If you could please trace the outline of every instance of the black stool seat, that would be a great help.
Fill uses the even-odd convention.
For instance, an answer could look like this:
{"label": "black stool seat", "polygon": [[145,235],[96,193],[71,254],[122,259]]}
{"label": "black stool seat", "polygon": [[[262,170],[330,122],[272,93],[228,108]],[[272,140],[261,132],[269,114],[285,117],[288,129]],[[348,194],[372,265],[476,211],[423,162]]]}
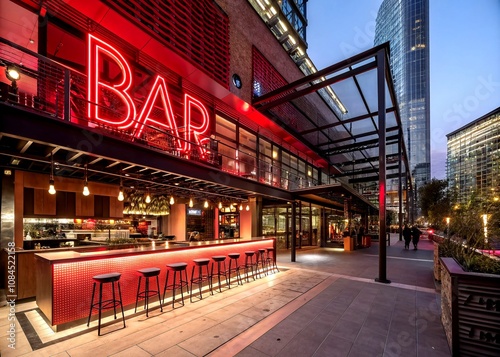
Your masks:
{"label": "black stool seat", "polygon": [[256,268],[256,264],[253,260],[254,255],[255,257],[255,251],[245,251],[245,260],[244,267],[247,281],[247,283],[249,279],[249,275],[248,273],[249,269],[250,269],[252,273],[252,277],[255,281],[254,268],[255,266]]}
{"label": "black stool seat", "polygon": [[167,268],[168,268],[175,271],[181,271],[185,269],[186,269],[188,264],[184,262],[180,262],[182,263],[177,263],[167,264]]}
{"label": "black stool seat", "polygon": [[161,270],[160,268],[152,267],[154,268],[150,268],[138,269],[140,270],[136,271],[144,277],[152,277],[157,276],[160,274]]}
{"label": "black stool seat", "polygon": [[[176,290],[180,288],[181,296],[181,304],[184,305],[183,292],[183,288],[186,287],[186,294],[188,291],[189,285],[187,274],[187,268],[188,264],[184,262],[180,262],[176,263],[166,264],[167,271],[164,290],[163,295],[163,301],[164,303],[166,292],[168,289],[172,290],[172,307],[174,307]],[[173,282],[169,285],[169,276],[170,272],[173,272]],[[176,278],[178,273],[178,279]],[[184,271],[184,277],[183,273]]]}
{"label": "black stool seat", "polygon": [[115,273],[117,272],[113,273],[110,273],[93,276],[93,280],[98,283],[107,283],[114,282],[119,280],[121,276],[121,273]]}
{"label": "black stool seat", "polygon": [[[191,273],[190,300],[192,303],[193,291],[193,284],[197,284],[199,289],[200,301],[202,298],[202,286],[205,281],[208,282],[209,288],[210,293],[213,295],[211,280],[211,276],[208,267],[211,259],[205,258],[200,258],[198,259],[193,259],[195,266],[193,266]],[[198,271],[197,276],[194,276],[196,270]],[[205,273],[203,273],[203,268],[205,268]]]}
{"label": "black stool seat", "polygon": [[[222,292],[221,285],[221,275],[222,277],[223,275],[226,280],[226,284],[228,283],[227,278],[227,272],[225,263],[226,257],[227,256],[212,256],[213,264],[212,262],[211,271],[211,280],[216,276],[217,276],[218,282],[219,292]],[[216,264],[216,271],[214,274],[214,266]]]}
{"label": "black stool seat", "polygon": [[[100,336],[102,310],[104,310],[113,307],[114,313],[114,318],[117,319],[116,312],[116,307],[121,306],[123,325],[124,329],[126,327],[121,293],[120,285],[119,281],[122,273],[115,272],[113,273],[109,273],[97,275],[92,277],[93,281],[93,286],[90,309],[88,319],[87,326],[89,326],[92,313],[94,309],[98,310],[98,335]],[[112,294],[112,298],[103,300],[103,284],[111,283]],[[97,283],[99,286],[99,296],[98,301],[94,303],[95,292]],[[117,283],[118,289],[118,299],[116,298],[115,291],[115,282]]]}
{"label": "black stool seat", "polygon": [[[145,268],[137,270],[139,277],[137,292],[136,297],[135,312],[136,312],[139,298],[144,298],[145,302],[146,315],[148,318],[149,306],[149,298],[157,295],[159,300],[160,306],[160,310],[163,311],[161,301],[160,294],[159,279],[158,277],[162,269],[155,267],[150,268]],[[149,278],[153,277],[157,277],[156,278],[157,289],[152,290],[150,288]],[[140,290],[142,277],[146,278],[145,279],[145,287],[143,291]]]}
{"label": "black stool seat", "polygon": [[228,287],[231,288],[231,276],[234,272],[236,274],[237,284],[239,285],[243,285],[240,273],[240,266],[238,260],[240,257],[240,253],[228,253],[228,257],[230,258],[229,263],[228,272],[227,270],[228,276]]}

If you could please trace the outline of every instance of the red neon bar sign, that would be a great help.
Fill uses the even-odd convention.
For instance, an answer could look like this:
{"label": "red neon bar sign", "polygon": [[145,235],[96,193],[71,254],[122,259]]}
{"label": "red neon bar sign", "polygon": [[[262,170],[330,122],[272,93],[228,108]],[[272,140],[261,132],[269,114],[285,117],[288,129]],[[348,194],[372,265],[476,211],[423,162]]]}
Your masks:
{"label": "red neon bar sign", "polygon": [[[87,105],[88,119],[122,130],[130,131],[133,137],[140,138],[146,126],[152,126],[169,132],[174,138],[174,144],[177,150],[188,152],[191,150],[191,143],[196,143],[202,155],[206,154],[201,144],[208,140],[206,134],[209,128],[210,120],[209,112],[203,103],[189,94],[184,94],[183,132],[183,136],[181,136],[174,114],[167,85],[165,79],[158,74],[153,85],[139,112],[130,93],[132,86],[132,71],[127,61],[119,51],[110,44],[90,34],[87,41],[88,57],[87,74],[88,78]],[[112,83],[101,78],[103,57],[114,62],[118,66],[121,76],[114,76],[122,79]],[[122,103],[120,109],[121,117],[111,116],[102,109],[107,107],[103,94],[104,90],[110,93]],[[159,106],[163,109],[161,118],[151,116],[153,109],[158,110]],[[193,111],[198,111],[197,124],[193,120]]]}

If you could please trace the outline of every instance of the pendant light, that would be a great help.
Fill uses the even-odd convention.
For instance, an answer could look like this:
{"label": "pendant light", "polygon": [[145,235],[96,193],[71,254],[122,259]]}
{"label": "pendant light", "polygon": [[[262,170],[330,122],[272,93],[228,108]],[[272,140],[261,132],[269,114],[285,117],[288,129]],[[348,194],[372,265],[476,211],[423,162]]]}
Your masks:
{"label": "pendant light", "polygon": [[190,198],[189,203],[189,207],[192,208],[193,206],[193,202],[192,198]]}
{"label": "pendant light", "polygon": [[169,205],[173,205],[175,202],[173,195],[171,195],[169,203],[171,204]]}
{"label": "pendant light", "polygon": [[123,184],[122,177],[120,177],[120,185],[118,197],[118,201],[120,201],[120,202],[124,200],[123,188]]}
{"label": "pendant light", "polygon": [[149,204],[151,201],[150,193],[149,192],[149,188],[146,196],[145,201],[145,202]]}
{"label": "pendant light", "polygon": [[250,209],[249,205],[247,203],[246,207],[246,211],[249,211]]}
{"label": "pendant light", "polygon": [[83,195],[85,196],[89,196],[90,194],[90,192],[88,186],[88,179],[87,164],[85,164],[84,173],[84,182]]}
{"label": "pendant light", "polygon": [[220,209],[222,209],[222,201],[220,201],[218,207]]}
{"label": "pendant light", "polygon": [[240,204],[239,209],[241,212],[243,210],[243,206],[244,205]]}
{"label": "pendant light", "polygon": [[208,208],[209,206],[208,200],[205,200],[204,204],[204,208]]}
{"label": "pendant light", "polygon": [[49,191],[48,189],[49,194],[54,195],[56,192],[54,184],[54,176],[53,171],[54,173],[54,166],[53,155],[51,152],[51,170],[49,184]]}

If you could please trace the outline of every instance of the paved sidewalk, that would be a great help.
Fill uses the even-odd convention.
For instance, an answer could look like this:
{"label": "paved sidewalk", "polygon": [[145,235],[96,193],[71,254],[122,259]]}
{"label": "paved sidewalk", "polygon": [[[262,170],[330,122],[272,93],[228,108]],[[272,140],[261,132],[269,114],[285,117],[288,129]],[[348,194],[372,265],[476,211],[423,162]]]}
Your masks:
{"label": "paved sidewalk", "polygon": [[34,302],[24,302],[16,306],[16,316],[23,326],[17,326],[16,350],[8,349],[5,343],[7,337],[8,311],[6,307],[0,308],[1,356],[253,356],[451,356],[440,320],[440,296],[435,289],[432,270],[432,242],[422,240],[417,251],[404,249],[403,243],[397,240],[397,235],[391,235],[391,246],[387,246],[387,277],[392,283],[384,284],[373,281],[378,275],[378,245],[351,252],[343,252],[328,248],[305,248],[297,252],[297,262],[291,264],[289,251],[278,252],[278,262],[281,272],[238,286],[175,309],[165,306],[162,314],[157,306],[147,319],[143,312],[134,314],[133,309],[126,311],[127,327],[120,330],[120,324],[110,324],[103,329],[104,336],[98,337],[94,319],[89,329],[85,325],[57,333],[47,328],[39,314]]}

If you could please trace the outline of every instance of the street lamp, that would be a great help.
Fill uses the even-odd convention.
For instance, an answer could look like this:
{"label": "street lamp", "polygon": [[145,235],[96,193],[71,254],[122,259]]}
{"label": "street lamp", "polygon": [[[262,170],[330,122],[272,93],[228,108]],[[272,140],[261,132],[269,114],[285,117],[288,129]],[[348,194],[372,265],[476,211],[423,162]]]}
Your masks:
{"label": "street lamp", "polygon": [[483,229],[484,233],[485,243],[488,243],[487,228],[488,219],[488,215],[487,214],[483,214],[482,216],[483,220]]}
{"label": "street lamp", "polygon": [[447,231],[447,239],[449,239],[449,231],[450,217],[446,217]]}

